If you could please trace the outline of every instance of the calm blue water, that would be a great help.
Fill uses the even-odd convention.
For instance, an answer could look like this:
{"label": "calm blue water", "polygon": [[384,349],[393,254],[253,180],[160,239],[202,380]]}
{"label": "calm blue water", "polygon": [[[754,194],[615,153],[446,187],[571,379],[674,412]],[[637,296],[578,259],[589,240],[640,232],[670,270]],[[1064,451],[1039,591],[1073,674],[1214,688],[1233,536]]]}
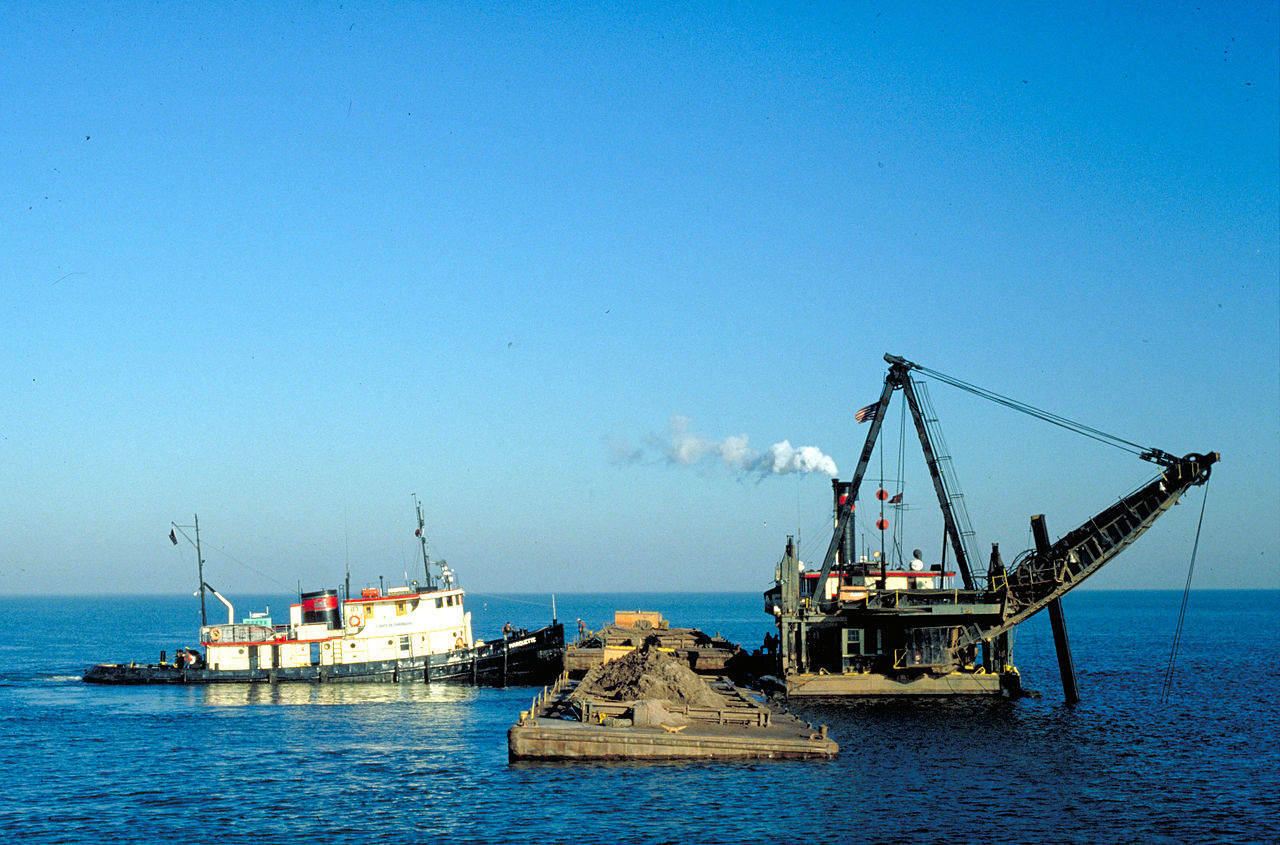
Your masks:
{"label": "calm blue water", "polygon": [[[881,702],[797,706],[799,714],[828,726],[843,750],[836,761],[721,764],[507,764],[505,732],[534,691],[397,685],[224,688],[98,688],[79,682],[79,672],[92,661],[150,659],[192,640],[199,614],[189,597],[82,599],[6,598],[10,626],[0,644],[0,764],[8,775],[0,792],[0,830],[38,842],[281,842],[307,836],[320,841],[426,842],[442,836],[461,842],[829,842],[1263,842],[1280,840],[1280,592],[1191,594],[1172,699],[1161,707],[1160,693],[1181,593],[1076,592],[1065,603],[1084,703],[1064,706],[1047,621],[1038,616],[1019,630],[1014,653],[1025,682],[1045,695],[1017,702]],[[673,620],[756,647],[769,627],[758,593],[727,595],[570,595],[557,597],[558,617],[575,629],[577,617],[598,628],[618,609],[657,609]],[[493,634],[508,620],[532,627],[550,617],[549,597],[468,596],[477,635]],[[289,599],[270,602],[282,617]],[[237,610],[261,609],[261,599]]]}

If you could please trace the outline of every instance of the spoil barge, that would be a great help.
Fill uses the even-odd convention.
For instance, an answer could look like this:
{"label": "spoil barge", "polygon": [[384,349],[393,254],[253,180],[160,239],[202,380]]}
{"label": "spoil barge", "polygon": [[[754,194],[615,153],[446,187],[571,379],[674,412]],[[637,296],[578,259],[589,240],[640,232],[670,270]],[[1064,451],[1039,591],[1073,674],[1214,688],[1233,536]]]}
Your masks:
{"label": "spoil barge", "polygon": [[708,678],[695,674],[674,657],[650,646],[592,669],[581,681],[571,680],[567,673],[533,700],[531,705],[508,730],[509,760],[701,760],[830,758],[839,753],[825,726],[815,727],[781,710],[723,678]]}
{"label": "spoil barge", "polygon": [[672,654],[697,674],[736,676],[748,659],[747,653],[739,646],[718,635],[709,635],[696,628],[672,627],[659,611],[615,611],[614,622],[597,631],[589,631],[580,619],[577,641],[568,645],[565,652],[565,670],[571,678],[579,679],[596,666],[627,654],[637,648],[650,645]]}

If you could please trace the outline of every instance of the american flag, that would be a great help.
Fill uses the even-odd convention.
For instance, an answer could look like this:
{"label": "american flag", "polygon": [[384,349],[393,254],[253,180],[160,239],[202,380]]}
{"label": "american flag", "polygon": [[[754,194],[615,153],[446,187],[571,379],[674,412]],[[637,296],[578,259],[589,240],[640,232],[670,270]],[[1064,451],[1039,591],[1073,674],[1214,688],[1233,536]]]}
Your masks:
{"label": "american flag", "polygon": [[877,402],[859,409],[855,414],[855,422],[860,423],[866,422],[876,419],[879,403]]}

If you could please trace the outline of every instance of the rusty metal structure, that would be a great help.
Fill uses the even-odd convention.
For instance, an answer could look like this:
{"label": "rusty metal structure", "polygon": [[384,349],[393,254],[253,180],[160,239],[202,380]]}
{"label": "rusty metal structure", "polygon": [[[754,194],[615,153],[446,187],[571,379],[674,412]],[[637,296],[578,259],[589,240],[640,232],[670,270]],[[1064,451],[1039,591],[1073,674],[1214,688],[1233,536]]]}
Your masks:
{"label": "rusty metal structure", "polygon": [[[860,420],[872,423],[851,481],[833,481],[836,526],[819,571],[804,572],[790,537],[773,586],[765,595],[766,609],[777,618],[776,668],[789,696],[894,695],[1020,695],[1022,683],[1012,663],[1009,631],[1039,611],[1049,609],[1066,700],[1079,698],[1061,598],[1128,547],[1192,487],[1205,484],[1219,455],[1214,452],[1177,457],[1157,449],[1146,448],[933,371],[896,356],[885,355],[889,367],[879,401],[857,412]],[[922,384],[912,373],[919,373],[1092,438],[1124,449],[1162,468],[1156,477],[1051,543],[1043,514],[1030,517],[1035,547],[1019,554],[1007,568],[995,543],[985,573],[977,572],[973,534],[950,460],[938,450],[942,438]],[[893,395],[901,390],[912,417],[945,524],[943,562],[925,570],[917,555],[912,566],[891,570],[885,555],[854,556],[853,519],[855,504]],[[949,551],[961,584],[951,589],[944,585]]]}

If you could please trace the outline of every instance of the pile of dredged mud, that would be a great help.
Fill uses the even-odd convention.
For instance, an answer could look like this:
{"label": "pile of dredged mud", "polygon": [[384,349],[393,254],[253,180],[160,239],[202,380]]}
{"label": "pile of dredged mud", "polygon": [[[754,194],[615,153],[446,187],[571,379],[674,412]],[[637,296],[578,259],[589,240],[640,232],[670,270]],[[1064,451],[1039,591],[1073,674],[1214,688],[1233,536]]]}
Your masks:
{"label": "pile of dredged mud", "polygon": [[623,656],[594,667],[587,673],[571,696],[572,699],[603,700],[617,702],[658,701],[670,704],[700,707],[718,707],[722,705],[721,697],[706,682],[686,665],[670,655],[650,646],[643,646]]}

